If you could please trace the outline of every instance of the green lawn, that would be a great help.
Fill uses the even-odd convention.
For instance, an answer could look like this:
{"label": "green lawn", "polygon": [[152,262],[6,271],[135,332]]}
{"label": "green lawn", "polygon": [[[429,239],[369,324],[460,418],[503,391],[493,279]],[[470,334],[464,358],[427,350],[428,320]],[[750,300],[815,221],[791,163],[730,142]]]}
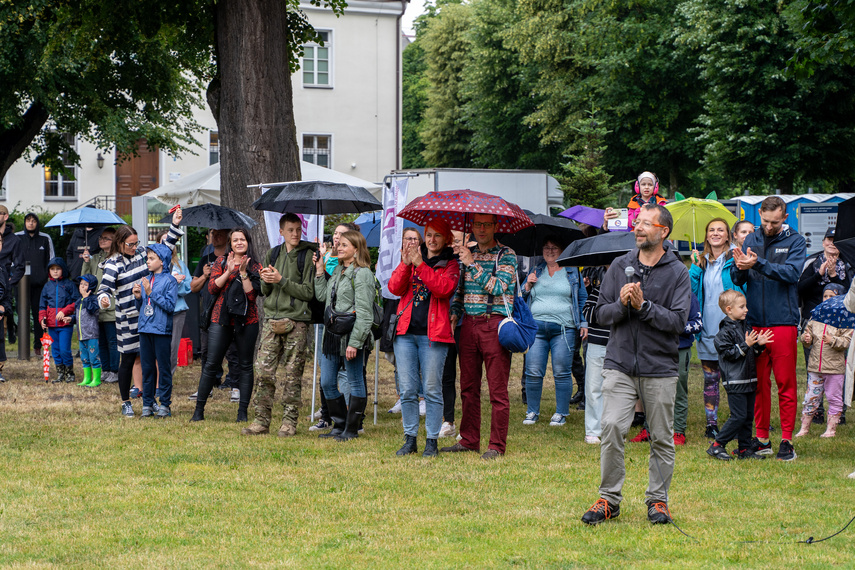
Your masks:
{"label": "green lawn", "polygon": [[[382,362],[379,425],[366,424],[366,435],[348,444],[318,439],[307,430],[310,392],[304,389],[304,408],[296,438],[242,437],[234,420],[236,409],[224,392],[216,391],[203,424],[188,424],[193,405],[185,396],[194,390],[200,371],[198,363],[177,373],[172,419],[163,421],[120,418],[116,384],[93,389],[41,383],[40,361],[9,361],[4,372],[9,381],[0,387],[0,564],[5,567],[369,567],[687,567],[853,567],[855,524],[830,541],[807,546],[796,541],[833,534],[855,515],[855,481],[845,478],[855,467],[855,447],[851,426],[841,426],[837,439],[820,440],[821,428],[796,442],[796,462],[715,462],[705,452],[700,368],[692,366],[688,445],[679,449],[669,505],[677,523],[692,539],[684,537],[674,526],[649,526],[643,501],[647,478],[647,444],[628,444],[628,471],[620,520],[591,529],[578,520],[597,497],[599,474],[598,447],[583,444],[583,412],[574,411],[563,428],[548,427],[548,418],[554,410],[554,392],[544,390],[543,420],[534,426],[523,426],[519,382],[521,358],[515,358],[511,381],[512,413],[507,456],[487,463],[474,454],[442,455],[434,460],[393,455],[402,442],[400,416],[385,413],[395,400],[390,365]],[[485,412],[482,446],[486,450],[489,414]],[[311,385],[310,366],[303,381]]]}

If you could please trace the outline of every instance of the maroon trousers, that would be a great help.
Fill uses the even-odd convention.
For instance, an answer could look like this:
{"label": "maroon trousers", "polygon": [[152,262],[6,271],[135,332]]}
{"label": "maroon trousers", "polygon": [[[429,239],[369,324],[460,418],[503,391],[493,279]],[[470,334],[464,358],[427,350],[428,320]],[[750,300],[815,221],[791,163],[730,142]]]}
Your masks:
{"label": "maroon trousers", "polygon": [[467,448],[480,451],[482,363],[485,366],[491,406],[490,442],[488,447],[501,453],[505,453],[510,411],[508,388],[511,359],[511,353],[501,346],[498,339],[498,326],[504,316],[495,314],[489,317],[481,316],[464,316],[458,349],[460,369],[460,391],[462,407],[462,416],[460,424],[461,444]]}

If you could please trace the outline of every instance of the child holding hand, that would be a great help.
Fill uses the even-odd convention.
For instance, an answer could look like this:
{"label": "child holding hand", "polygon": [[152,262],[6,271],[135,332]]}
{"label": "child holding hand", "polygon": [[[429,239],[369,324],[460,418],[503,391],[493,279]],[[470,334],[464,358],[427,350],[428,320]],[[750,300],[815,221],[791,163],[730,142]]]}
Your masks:
{"label": "child holding hand", "polygon": [[69,382],[74,382],[75,378],[73,370],[73,358],[71,350],[71,342],[73,330],[72,323],[72,317],[79,294],[78,290],[68,278],[69,273],[64,259],[57,257],[53,257],[48,265],[49,279],[43,288],[39,308],[39,319],[44,329],[48,330],[53,342],[51,348],[55,364],[58,374],[52,383]]}
{"label": "child holding hand", "polygon": [[[828,399],[829,409],[827,429],[820,437],[835,437],[843,407],[843,391],[846,368],[846,356],[853,334],[853,329],[841,329],[811,320],[806,324],[801,340],[807,346],[815,345],[811,350],[807,365],[808,375],[808,384],[803,405],[801,430],[794,437],[801,437],[807,435],[815,413],[825,394]],[[823,301],[844,293],[845,289],[841,284],[829,283],[823,289]]]}
{"label": "child holding hand", "polygon": [[[178,282],[170,273],[172,251],[166,244],[155,244],[147,248],[147,267],[150,273],[133,286],[132,291],[139,314],[138,327],[140,342],[140,354],[143,378],[143,401],[142,418],[152,417],[156,413],[159,418],[171,417],[172,372],[171,365],[171,343],[173,322],[172,317],[177,298]],[[159,383],[160,405],[156,406],[155,393]]]}
{"label": "child holding hand", "polygon": [[722,293],[719,298],[719,305],[726,317],[721,321],[719,331],[714,338],[714,344],[718,357],[722,384],[725,389],[731,414],[707,451],[712,458],[726,461],[731,459],[726,450],[727,443],[738,438],[738,451],[734,455],[739,459],[765,459],[751,450],[754,407],[757,385],[756,357],[772,340],[773,332],[769,330],[758,333],[749,326],[746,319],[748,313],[745,296],[735,288]]}

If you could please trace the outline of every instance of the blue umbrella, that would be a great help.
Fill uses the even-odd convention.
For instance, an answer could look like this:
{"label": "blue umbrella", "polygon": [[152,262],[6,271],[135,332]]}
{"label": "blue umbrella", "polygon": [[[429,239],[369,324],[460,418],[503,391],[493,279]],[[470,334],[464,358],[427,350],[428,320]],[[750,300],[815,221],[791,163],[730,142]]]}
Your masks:
{"label": "blue umbrella", "polygon": [[123,225],[127,223],[120,217],[112,211],[99,209],[91,207],[84,207],[60,213],[56,215],[49,221],[45,225],[45,227],[60,227],[62,236],[64,233],[64,227],[68,226],[73,227],[92,227],[116,225],[116,224]]}
{"label": "blue umbrella", "polygon": [[[353,221],[360,227],[360,231],[366,239],[367,247],[379,247],[380,241],[382,218],[382,211],[363,213]],[[403,228],[420,228],[416,224],[408,220],[404,220]]]}
{"label": "blue umbrella", "polygon": [[845,295],[837,295],[816,306],[811,313],[811,319],[817,322],[835,327],[839,329],[848,329],[855,328],[855,313],[848,311],[844,305],[844,299]]}

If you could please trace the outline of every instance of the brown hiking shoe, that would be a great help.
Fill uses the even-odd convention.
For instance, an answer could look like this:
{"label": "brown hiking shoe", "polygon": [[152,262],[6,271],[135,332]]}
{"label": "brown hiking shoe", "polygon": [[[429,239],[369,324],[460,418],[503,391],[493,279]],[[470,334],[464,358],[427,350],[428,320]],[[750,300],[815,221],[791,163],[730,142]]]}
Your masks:
{"label": "brown hiking shoe", "polygon": [[291,437],[296,435],[296,425],[288,423],[283,423],[277,433],[278,437]]}
{"label": "brown hiking shoe", "polygon": [[242,429],[241,434],[244,435],[263,435],[269,433],[269,428],[265,426],[256,423],[252,423],[249,427]]}
{"label": "brown hiking shoe", "polygon": [[480,450],[478,450],[467,448],[458,442],[452,446],[440,448],[440,452],[449,452],[453,453],[460,452],[476,452]]}

